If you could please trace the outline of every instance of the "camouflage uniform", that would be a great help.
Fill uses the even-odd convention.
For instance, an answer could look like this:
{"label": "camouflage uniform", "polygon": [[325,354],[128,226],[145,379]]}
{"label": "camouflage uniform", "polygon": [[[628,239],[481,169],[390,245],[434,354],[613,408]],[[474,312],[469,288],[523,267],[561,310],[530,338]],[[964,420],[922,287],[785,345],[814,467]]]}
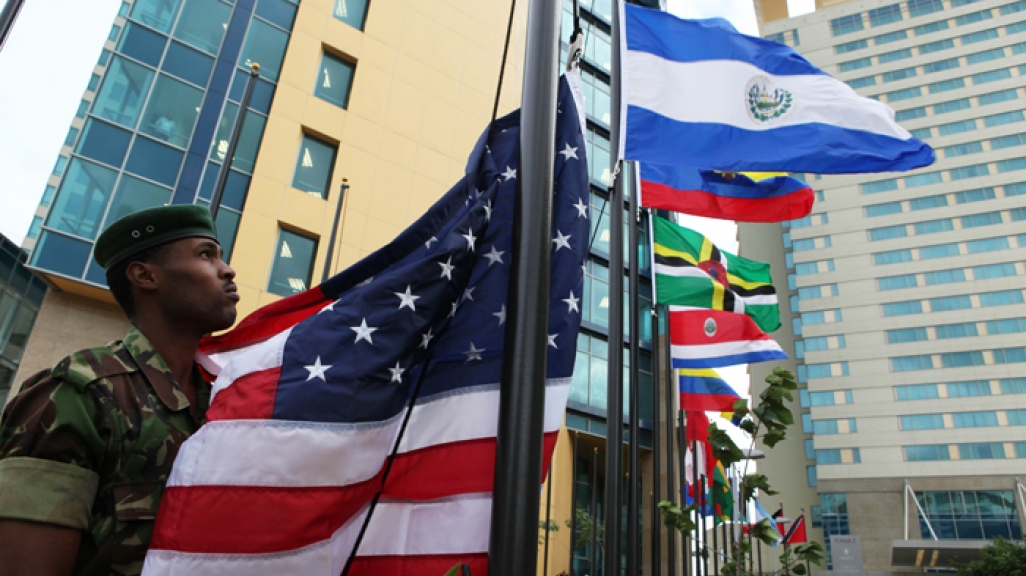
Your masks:
{"label": "camouflage uniform", "polygon": [[209,388],[195,371],[193,378],[197,391],[198,408],[194,419],[189,402],[166,365],[143,334],[133,327],[124,338],[109,345],[77,352],[26,381],[20,394],[10,402],[0,422],[0,518],[35,521],[80,529],[84,531],[74,575],[138,575],[151,538],[156,514],[174,458],[183,442],[198,429],[209,400]]}

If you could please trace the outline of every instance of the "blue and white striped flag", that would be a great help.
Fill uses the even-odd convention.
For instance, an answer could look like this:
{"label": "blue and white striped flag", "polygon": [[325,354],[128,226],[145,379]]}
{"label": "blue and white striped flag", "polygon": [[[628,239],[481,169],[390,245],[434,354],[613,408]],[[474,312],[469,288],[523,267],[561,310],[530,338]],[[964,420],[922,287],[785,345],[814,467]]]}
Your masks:
{"label": "blue and white striped flag", "polygon": [[683,20],[667,13],[622,3],[622,72],[623,84],[621,146],[625,159],[673,166],[728,171],[781,171],[823,173],[855,173],[910,170],[933,163],[934,151],[895,122],[893,110],[885,104],[857,95],[849,86],[818,69],[789,47],[769,40],[742,35],[723,19]]}

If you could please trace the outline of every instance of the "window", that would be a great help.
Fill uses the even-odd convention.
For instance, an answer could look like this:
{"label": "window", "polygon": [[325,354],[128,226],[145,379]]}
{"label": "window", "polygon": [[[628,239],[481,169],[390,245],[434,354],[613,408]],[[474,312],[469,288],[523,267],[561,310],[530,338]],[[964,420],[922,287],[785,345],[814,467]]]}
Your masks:
{"label": "window", "polygon": [[973,85],[977,85],[1009,78],[1011,77],[1010,69],[1006,68],[979,73],[972,76]]}
{"label": "window", "polygon": [[899,213],[903,212],[901,201],[897,202],[892,202],[866,206],[866,213],[867,217],[876,217]]}
{"label": "window", "polygon": [[304,291],[310,286],[314,260],[317,247],[317,241],[287,230],[280,230],[273,262],[271,275],[267,290],[272,293],[283,296],[287,296]]}
{"label": "window", "polygon": [[966,281],[965,272],[959,268],[952,270],[947,270],[928,272],[924,274],[924,279],[927,286],[962,282]]}
{"label": "window", "polygon": [[130,22],[126,24],[125,31],[118,44],[117,51],[156,68],[159,63],[167,43],[166,37],[142,26]]}
{"label": "window", "polygon": [[993,127],[1018,122],[1022,122],[1024,119],[1023,111],[1017,110],[995,115],[989,116],[983,118],[986,127]]}
{"label": "window", "polygon": [[332,14],[338,19],[360,30],[363,30],[367,11],[368,0],[335,0],[335,6]]}
{"label": "window", "polygon": [[1010,210],[1010,217],[1013,222],[1018,221],[1026,220],[1026,208],[1018,208]]}
{"label": "window", "polygon": [[866,48],[868,47],[868,42],[866,39],[862,39],[835,46],[835,54],[842,54]]}
{"label": "window", "polygon": [[1001,15],[1006,15],[1026,10],[1026,2],[1020,1],[1005,5],[1000,8]]}
{"label": "window", "polygon": [[928,340],[928,334],[926,328],[909,328],[890,330],[886,332],[888,344],[893,344],[904,343]]}
{"label": "window", "polygon": [[949,243],[945,244],[923,247],[919,249],[920,260],[934,259],[939,258],[950,257],[959,255],[958,243]]}
{"label": "window", "polygon": [[894,4],[876,9],[869,10],[869,17],[871,26],[876,27],[900,21],[903,19],[900,4]]}
{"label": "window", "polygon": [[337,150],[335,146],[322,141],[304,133],[301,144],[292,185],[293,187],[322,198],[327,198]]}
{"label": "window", "polygon": [[971,308],[972,304],[970,297],[966,295],[953,296],[933,298],[929,300],[932,312],[948,311]]}
{"label": "window", "polygon": [[355,69],[355,65],[335,56],[325,52],[322,57],[317,83],[314,91],[315,95],[344,109],[348,107],[348,102]]}
{"label": "window", "polygon": [[983,150],[982,142],[978,141],[945,147],[944,150],[945,157],[954,157],[982,152]]}
{"label": "window", "polygon": [[900,122],[928,116],[925,107],[918,107],[895,112],[895,120]]}
{"label": "window", "polygon": [[933,73],[960,67],[960,60],[956,57],[923,65],[923,69],[925,74]]}
{"label": "window", "polygon": [[991,139],[990,141],[991,149],[994,150],[1026,144],[1026,134],[1015,134]]}
{"label": "window", "polygon": [[839,68],[841,72],[846,72],[866,67],[872,66],[872,60],[869,56],[861,59],[839,63]]}
{"label": "window", "polygon": [[849,370],[847,362],[837,363],[806,364],[807,378],[824,378],[834,376],[845,376],[849,375]]}
{"label": "window", "polygon": [[[229,21],[231,17],[232,7],[219,0],[188,0],[185,4],[173,35],[177,39],[213,56],[218,54]],[[266,0],[260,4],[267,4]]]}
{"label": "window", "polygon": [[75,157],[71,162],[46,222],[48,227],[88,239],[94,239],[98,233],[101,219],[113,190],[117,172]]}
{"label": "window", "polygon": [[174,21],[181,3],[179,0],[139,0],[134,3],[130,17],[135,20],[165,33],[169,32],[172,24]]}
{"label": "window", "polygon": [[961,224],[962,228],[968,228],[998,224],[1002,223],[1001,212],[990,212],[961,217]]}
{"label": "window", "polygon": [[1021,195],[1026,194],[1026,183],[1022,182],[1006,185],[1003,187],[1005,196],[1008,197]]}
{"label": "window", "polygon": [[939,135],[944,136],[960,133],[968,131],[972,131],[976,129],[976,120],[965,120],[963,121],[956,122],[938,126]]}
{"label": "window", "polygon": [[850,80],[845,82],[853,89],[858,89],[877,84],[875,76],[866,77]]}
{"label": "window", "polygon": [[997,169],[999,173],[1001,173],[1026,169],[1026,158],[1015,158],[997,162]]}
{"label": "window", "polygon": [[899,316],[903,315],[920,314],[923,312],[922,303],[919,301],[908,301],[904,302],[888,303],[883,304],[884,317]]}
{"label": "window", "polygon": [[918,285],[916,274],[910,274],[908,275],[895,276],[879,278],[877,279],[878,289],[882,291],[914,287]]}
{"label": "window", "polygon": [[909,0],[907,4],[911,17],[916,17],[943,10],[944,6],[942,0]]}
{"label": "window", "polygon": [[112,223],[118,219],[143,209],[162,206],[168,203],[171,197],[171,190],[124,174],[120,180],[103,227],[104,230]]}
{"label": "window", "polygon": [[161,73],[155,82],[153,94],[148,103],[139,128],[141,132],[173,145],[184,148],[188,143],[199,112],[203,97],[202,91]]}
{"label": "window", "polygon": [[934,328],[938,339],[950,339],[967,337],[978,336],[978,331],[975,323],[964,323],[960,324],[939,325]]}
{"label": "window", "polygon": [[950,460],[949,450],[947,445],[928,445],[924,446],[905,446],[905,451],[906,461],[914,462],[917,461],[927,461]]}
{"label": "window", "polygon": [[965,381],[961,382],[953,382],[946,385],[947,396],[950,398],[963,397],[988,396],[991,395],[991,389],[988,381]]}
{"label": "window", "polygon": [[136,137],[132,146],[124,170],[169,186],[174,186],[184,157],[184,152],[144,137]]}
{"label": "window", "polygon": [[973,276],[975,280],[980,280],[993,278],[1015,276],[1016,274],[1015,265],[1010,263],[1001,263],[989,265],[973,267]]}
{"label": "window", "polygon": [[915,67],[909,67],[911,68],[900,69],[885,73],[882,76],[882,82],[891,82],[913,77],[917,76],[917,71]]}
{"label": "window", "polygon": [[931,172],[927,173],[922,173],[907,177],[904,179],[906,188],[909,188],[938,183],[942,182],[943,178],[940,172]]}
{"label": "window", "polygon": [[163,60],[162,71],[197,85],[206,87],[215,61],[209,56],[173,40]]}
{"label": "window", "polygon": [[912,57],[912,53],[910,49],[903,49],[879,54],[878,59],[880,64],[884,64]]}
{"label": "window", "polygon": [[949,173],[951,180],[958,180],[979,177],[989,174],[989,170],[987,164],[980,164],[978,165],[968,166],[950,170]]}
{"label": "window", "polygon": [[862,194],[872,194],[897,189],[898,187],[897,179],[889,179],[887,180],[877,181],[860,184],[860,189]]}
{"label": "window", "polygon": [[842,321],[842,316],[839,309],[833,309],[835,310],[830,310],[811,312],[801,314],[801,323],[804,325],[814,325],[828,323],[833,323]]}
{"label": "window", "polygon": [[133,129],[140,114],[142,105],[153,78],[153,71],[120,57],[114,57],[92,107],[93,114]]}
{"label": "window", "polygon": [[953,426],[957,428],[990,427],[998,426],[998,420],[996,412],[990,411],[985,411],[981,412],[965,412],[952,414]]}
{"label": "window", "polygon": [[985,365],[983,353],[979,351],[971,351],[969,352],[958,352],[941,354],[942,367],[947,368]]}
{"label": "window", "polygon": [[1026,332],[1026,318],[1011,318],[1007,319],[988,321],[986,324],[987,334],[991,335]]}
{"label": "window", "polygon": [[922,95],[920,87],[912,87],[901,90],[890,92],[886,94],[888,102],[893,102],[920,96]]}
{"label": "window", "polygon": [[930,138],[932,136],[932,132],[930,127],[921,128],[912,130],[909,130],[913,137],[923,140]]}
{"label": "window", "polygon": [[1023,295],[1021,290],[1009,290],[1005,291],[993,292],[980,294],[981,307],[990,307],[1023,303],[1024,302]]}
{"label": "window", "polygon": [[255,13],[258,16],[287,30],[291,30],[295,19],[298,1],[296,0],[260,0],[257,5]]}
{"label": "window", "polygon": [[988,187],[986,188],[968,190],[955,193],[956,204],[962,204],[992,199],[997,197],[993,188]]}
{"label": "window", "polygon": [[245,42],[239,57],[239,65],[247,69],[254,63],[259,63],[261,76],[272,81],[278,81],[285,52],[289,39],[289,34],[259,19],[252,19]]}
{"label": "window", "polygon": [[937,220],[927,221],[916,223],[914,227],[916,235],[920,235],[938,233],[953,230],[953,223],[951,219],[941,219]]}
{"label": "window", "polygon": [[810,487],[815,487],[817,484],[817,470],[816,466],[812,465],[807,467],[807,482]]}
{"label": "window", "polygon": [[951,39],[943,39],[945,40],[940,40],[919,46],[919,51],[920,55],[923,55],[947,49],[954,47],[954,41]]}
{"label": "window", "polygon": [[958,16],[955,20],[957,26],[967,25],[989,19],[993,17],[992,13],[989,9]]}
{"label": "window", "polygon": [[27,234],[27,238],[37,238],[39,234],[41,228],[42,222],[42,217],[38,216],[34,216]]}
{"label": "window", "polygon": [[918,385],[905,385],[895,387],[898,401],[908,401],[924,399],[936,399],[940,397],[937,384],[920,384]]}
{"label": "window", "polygon": [[918,355],[916,356],[895,357],[890,359],[891,365],[892,372],[914,371],[925,370],[934,368],[931,355]]}
{"label": "window", "polygon": [[984,239],[966,242],[968,253],[970,254],[994,251],[1002,250],[1006,250],[1010,248],[1008,239],[1004,237],[997,238]]}
{"label": "window", "polygon": [[961,42],[963,46],[970,44],[984,41],[998,37],[997,29],[992,28],[974,33],[961,36]]}
{"label": "window", "polygon": [[889,43],[905,39],[908,37],[906,30],[899,30],[874,37],[874,45],[878,46]]}
{"label": "window", "polygon": [[834,19],[830,21],[833,36],[838,36],[859,31],[864,29],[862,14],[858,13]]}
{"label": "window", "polygon": [[912,257],[911,250],[907,249],[899,250],[877,253],[873,255],[875,265],[886,265],[912,261]]}
{"label": "window", "polygon": [[960,78],[952,79],[934,83],[928,85],[928,89],[931,94],[949,91],[965,87],[964,79]]}
{"label": "window", "polygon": [[947,20],[942,20],[918,26],[914,28],[915,35],[918,37],[923,35],[932,33],[943,30],[948,29],[949,25]]}
{"label": "window", "polygon": [[106,122],[101,121],[95,118],[89,118],[86,123],[77,147],[76,152],[81,155],[108,165],[118,168],[122,165],[131,139],[131,133]]}
{"label": "window", "polygon": [[978,97],[979,103],[982,106],[1001,102],[1016,99],[1019,97],[1016,89],[1009,89],[981,95]]}
{"label": "window", "polygon": [[966,55],[967,64],[972,65],[985,62],[1004,57],[1004,48],[997,48],[972,54]]}
{"label": "window", "polygon": [[899,225],[869,230],[870,241],[880,241],[908,236],[907,225]]}
{"label": "window", "polygon": [[945,428],[943,415],[939,414],[925,414],[921,415],[900,416],[899,418],[902,431],[940,429]]}
{"label": "window", "polygon": [[836,284],[827,284],[829,285],[824,285],[798,288],[798,294],[799,300],[817,299],[821,298],[837,296],[838,294],[838,289]]}
{"label": "window", "polygon": [[1026,378],[1014,378],[1010,379],[1004,379],[1000,380],[1001,394],[1022,394],[1026,393]]}
{"label": "window", "polygon": [[816,456],[817,465],[824,464],[847,464],[860,463],[860,452],[858,448],[844,448],[842,449],[816,449]]}
{"label": "window", "polygon": [[934,105],[934,114],[941,114],[953,112],[970,108],[971,104],[969,98],[964,98],[962,99],[945,102]]}
{"label": "window", "polygon": [[960,460],[991,459],[1005,459],[1004,447],[1002,443],[973,443],[971,444],[961,444],[958,446]]}

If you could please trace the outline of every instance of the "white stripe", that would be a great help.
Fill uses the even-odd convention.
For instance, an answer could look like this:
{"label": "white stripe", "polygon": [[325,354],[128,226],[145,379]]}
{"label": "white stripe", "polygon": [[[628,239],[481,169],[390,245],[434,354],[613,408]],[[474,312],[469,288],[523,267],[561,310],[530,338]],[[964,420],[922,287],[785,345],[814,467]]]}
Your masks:
{"label": "white stripe", "polygon": [[[218,359],[227,360],[222,366],[212,387],[211,394],[211,400],[222,390],[227,388],[240,378],[249,374],[274,368],[281,366],[284,347],[292,329],[290,328],[258,344],[257,344],[226,353]],[[213,362],[213,356],[206,357]]]}
{"label": "white stripe", "polygon": [[375,511],[357,556],[448,554],[487,552],[489,540],[492,498],[490,493],[472,494],[426,502],[381,501]]}
{"label": "white stripe", "polygon": [[[626,90],[624,101],[629,105],[644,108],[680,122],[724,124],[747,130],[760,131],[810,123],[821,123],[848,129],[875,133],[902,139],[909,139],[911,134],[894,122],[894,111],[885,104],[859,96],[846,84],[827,75],[809,75],[775,76],[745,62],[727,60],[691,62],[673,62],[650,53],[627,50],[623,64]],[[794,95],[794,110],[788,116],[765,123],[758,123],[750,118],[747,108],[747,84],[756,76],[766,77],[772,85],[786,89]],[[849,113],[838,116],[839,109],[846,109]]]}
{"label": "white stripe", "polygon": [[740,297],[747,305],[778,305],[778,300],[776,294],[772,295],[756,295]]}
{"label": "white stripe", "polygon": [[752,340],[750,341],[738,341],[714,344],[694,345],[671,345],[671,353],[674,358],[690,358],[697,359],[721,357],[745,353],[768,351],[778,351],[782,349],[773,340]]}
{"label": "white stripe", "polygon": [[292,551],[269,554],[201,554],[159,550],[148,551],[142,572],[143,576],[274,576],[291,575],[316,576],[338,576],[344,567],[366,515],[366,507],[334,533],[330,539]]}
{"label": "white stripe", "polygon": [[[343,486],[371,478],[378,473],[391,451],[405,411],[387,421],[358,424],[337,424],[271,420],[227,420],[208,423],[184,443],[176,459],[168,486],[230,485],[251,486]],[[468,392],[441,396],[424,400],[415,407],[400,447],[402,453],[437,445],[496,436],[499,398],[498,385],[475,388]],[[570,387],[570,378],[549,379],[546,389],[545,432],[557,431],[561,426]]]}
{"label": "white stripe", "polygon": [[672,266],[661,264],[656,264],[655,272],[667,276],[686,278],[703,278],[712,280],[711,276],[703,270],[694,266]]}

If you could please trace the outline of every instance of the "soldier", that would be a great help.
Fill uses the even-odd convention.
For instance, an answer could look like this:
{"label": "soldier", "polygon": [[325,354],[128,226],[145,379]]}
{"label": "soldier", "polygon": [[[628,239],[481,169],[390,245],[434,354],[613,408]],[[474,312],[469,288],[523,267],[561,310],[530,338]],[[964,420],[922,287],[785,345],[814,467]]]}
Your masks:
{"label": "soldier", "polygon": [[106,270],[108,286],[133,325],[123,340],[74,353],[25,382],[20,393],[10,402],[0,421],[0,575],[138,575],[151,538],[158,506],[178,448],[203,422],[210,391],[193,361],[202,336],[232,326],[239,297],[234,283],[235,271],[224,262],[209,211],[198,205],[161,207],[140,211],[116,221],[98,237],[94,253],[98,264]]}

